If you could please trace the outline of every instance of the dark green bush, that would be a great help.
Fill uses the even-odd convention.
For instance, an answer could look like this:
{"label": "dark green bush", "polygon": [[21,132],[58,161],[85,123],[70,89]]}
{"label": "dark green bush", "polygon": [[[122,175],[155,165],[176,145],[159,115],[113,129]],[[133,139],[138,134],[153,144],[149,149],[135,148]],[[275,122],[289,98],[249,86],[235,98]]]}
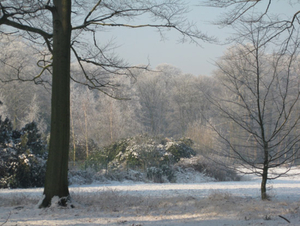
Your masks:
{"label": "dark green bush", "polygon": [[175,161],[176,162],[177,162],[182,158],[189,158],[195,155],[196,155],[195,151],[184,143],[175,143],[166,150],[172,154]]}
{"label": "dark green bush", "polygon": [[3,122],[0,116],[0,134],[4,135],[0,141],[0,188],[4,188],[8,187],[13,188],[41,187],[44,183],[46,159],[47,157],[46,146],[46,142],[40,138],[41,136],[38,132],[37,126],[35,122],[24,125],[26,126],[20,130],[12,130],[11,123],[7,117]]}
{"label": "dark green bush", "polygon": [[129,154],[126,161],[127,163],[127,167],[131,169],[135,169],[142,168],[143,164],[143,163],[142,159],[141,159],[132,153],[129,153]]}
{"label": "dark green bush", "polygon": [[163,180],[163,170],[160,168],[155,167],[151,167],[147,169],[147,178],[152,181],[156,183],[161,183],[165,182]]}

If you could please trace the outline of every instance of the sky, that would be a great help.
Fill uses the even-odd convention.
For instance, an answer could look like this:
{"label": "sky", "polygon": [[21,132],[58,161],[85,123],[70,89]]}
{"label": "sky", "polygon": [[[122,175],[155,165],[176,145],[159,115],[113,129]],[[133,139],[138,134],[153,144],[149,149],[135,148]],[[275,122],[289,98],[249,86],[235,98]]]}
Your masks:
{"label": "sky", "polygon": [[[214,64],[215,61],[224,54],[224,52],[228,46],[206,43],[199,41],[200,46],[189,43],[177,43],[180,36],[178,32],[172,31],[167,31],[165,34],[165,40],[162,41],[159,33],[153,28],[132,29],[124,28],[118,28],[105,33],[106,38],[113,38],[118,48],[114,51],[129,63],[135,65],[150,63],[151,68],[155,68],[157,65],[166,63],[174,66],[182,70],[183,73],[190,73],[196,75],[211,75],[216,68]],[[221,28],[215,25],[212,25],[212,22],[218,19],[224,14],[225,10],[221,10],[216,8],[195,6],[195,4],[201,2],[202,1],[190,1],[190,10],[188,17],[189,21],[196,22],[199,29],[206,34],[217,37],[220,42],[224,41],[226,37],[228,37],[234,32],[229,28]],[[289,1],[282,1],[276,0],[272,2],[269,12],[284,15],[292,15],[298,10],[289,5]],[[267,1],[263,0],[261,5],[260,10],[265,9]]]}

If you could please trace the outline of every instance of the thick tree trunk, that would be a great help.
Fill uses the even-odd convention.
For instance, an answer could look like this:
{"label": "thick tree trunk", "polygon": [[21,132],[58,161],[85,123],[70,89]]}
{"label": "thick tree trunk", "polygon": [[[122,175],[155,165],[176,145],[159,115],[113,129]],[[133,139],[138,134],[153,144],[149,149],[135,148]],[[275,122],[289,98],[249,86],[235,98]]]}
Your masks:
{"label": "thick tree trunk", "polygon": [[[70,18],[71,20],[71,0],[53,0],[55,7],[53,10],[53,68],[52,89],[51,112],[51,124],[50,143],[44,192],[45,197],[40,207],[46,207],[51,204],[51,200],[54,196],[58,196],[60,198],[69,197],[68,182],[68,160],[69,150],[70,128],[70,49],[71,27]],[[62,199],[61,205],[65,204],[66,199]]]}

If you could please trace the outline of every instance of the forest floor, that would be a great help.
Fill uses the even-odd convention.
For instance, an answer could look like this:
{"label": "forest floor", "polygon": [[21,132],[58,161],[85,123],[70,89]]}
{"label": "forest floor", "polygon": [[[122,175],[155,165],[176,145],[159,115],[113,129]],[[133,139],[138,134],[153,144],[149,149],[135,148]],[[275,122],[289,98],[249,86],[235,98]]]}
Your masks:
{"label": "forest floor", "polygon": [[[25,189],[0,189],[0,226],[17,225],[100,225],[111,226],[115,225],[134,226],[177,226],[182,225],[195,226],[214,225],[218,226],[241,225],[300,225],[300,177],[296,175],[268,182],[269,201],[260,201],[260,180],[256,177],[249,177],[237,182],[225,182],[177,183],[156,184],[152,183],[140,183],[128,181],[122,182],[111,182],[106,184],[78,185],[71,185],[70,190],[73,201],[71,206],[64,208],[53,205],[46,209],[38,209],[38,203],[42,196],[43,188]],[[293,173],[297,173],[300,169],[295,169]]]}

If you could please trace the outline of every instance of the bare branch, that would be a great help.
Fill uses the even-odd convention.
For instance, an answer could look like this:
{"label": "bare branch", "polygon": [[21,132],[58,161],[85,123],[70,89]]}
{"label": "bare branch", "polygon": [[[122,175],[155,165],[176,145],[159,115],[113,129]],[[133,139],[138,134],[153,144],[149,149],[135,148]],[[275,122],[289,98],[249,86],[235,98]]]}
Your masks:
{"label": "bare branch", "polygon": [[38,34],[39,34],[46,39],[48,39],[52,38],[52,34],[50,34],[40,29],[36,28],[21,24],[8,20],[5,16],[0,19],[0,25],[4,24],[21,30],[26,31],[32,32]]}

